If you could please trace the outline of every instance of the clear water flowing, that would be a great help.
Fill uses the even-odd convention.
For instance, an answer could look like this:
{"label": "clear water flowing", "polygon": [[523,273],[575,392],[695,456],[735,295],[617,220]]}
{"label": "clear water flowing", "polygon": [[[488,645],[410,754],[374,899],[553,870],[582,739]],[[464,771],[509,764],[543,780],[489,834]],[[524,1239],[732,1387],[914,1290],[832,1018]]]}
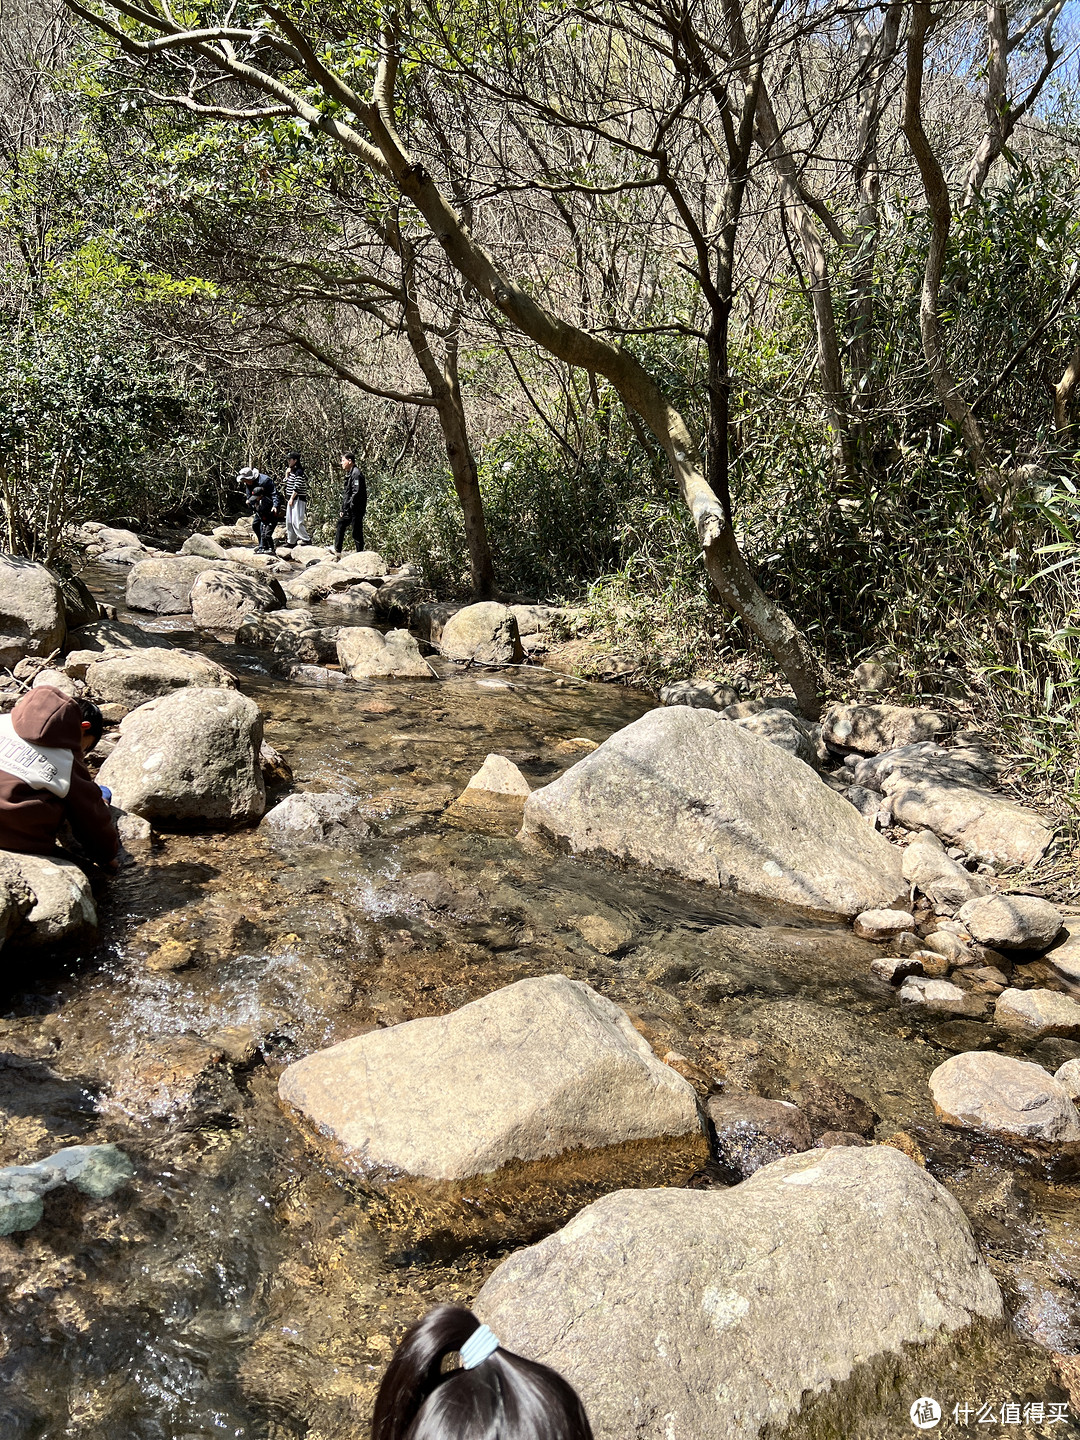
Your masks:
{"label": "clear water flowing", "polygon": [[[55,1191],[36,1230],[0,1241],[0,1440],[212,1440],[352,1440],[365,1434],[374,1390],[400,1331],[438,1299],[469,1300],[501,1257],[498,1242],[448,1255],[394,1242],[364,1194],[277,1107],[276,1078],[290,1059],[367,1029],[449,1010],[521,977],[558,971],[586,980],[632,1011],[659,1050],[674,1049],[726,1083],[797,1100],[824,1083],[866,1101],[877,1115],[875,1135],[915,1149],[965,1205],[1021,1327],[977,1346],[945,1377],[955,1398],[1064,1398],[1053,1355],[1080,1352],[1080,1186],[1035,1160],[941,1130],[929,1106],[926,1077],[950,1052],[1000,1043],[999,1034],[975,1022],[913,1019],[867,970],[873,947],[804,916],[661,878],[530,853],[515,840],[506,816],[447,810],[489,751],[510,756],[536,786],[554,778],[582,752],[576,738],[600,741],[650,708],[649,698],[616,688],[563,683],[537,668],[320,691],[272,678],[259,654],[210,645],[265,711],[267,739],[287,756],[299,785],[361,796],[376,833],[350,850],[274,851],[258,831],[175,835],[108,886],[100,942],[57,964],[3,952],[0,1033],[0,1164],[29,1161],[71,1142],[115,1140],[136,1162],[135,1182],[106,1202]],[[925,1382],[915,1360],[860,1401],[847,1435],[911,1434],[906,1408]],[[592,948],[575,922],[602,917],[624,941],[613,956]],[[979,1434],[1076,1434],[1074,1424],[981,1426]],[[1026,1051],[1054,1069],[1080,1045],[1051,1040]],[[184,945],[183,968],[153,968]],[[603,1176],[584,1176],[585,1193],[603,1193]],[[817,1434],[811,1408],[793,1431]],[[157,622],[180,640],[184,622]],[[693,1184],[726,1183],[706,1170]]]}

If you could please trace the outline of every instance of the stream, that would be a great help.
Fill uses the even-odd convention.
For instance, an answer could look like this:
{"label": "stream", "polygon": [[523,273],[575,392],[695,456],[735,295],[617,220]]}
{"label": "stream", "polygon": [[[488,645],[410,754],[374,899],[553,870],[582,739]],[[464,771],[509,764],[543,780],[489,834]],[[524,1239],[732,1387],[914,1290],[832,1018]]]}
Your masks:
{"label": "stream", "polygon": [[[105,1202],[55,1190],[36,1229],[0,1241],[0,1440],[211,1440],[357,1440],[366,1434],[374,1392],[401,1331],[438,1300],[469,1301],[508,1249],[539,1237],[524,1193],[514,1235],[437,1251],[394,1227],[278,1106],[275,1086],[283,1066],[312,1050],[380,1026],[446,1011],[524,977],[559,972],[584,980],[629,1010],[660,1055],[672,1050],[724,1084],[800,1102],[842,1123],[859,1101],[873,1110],[874,1139],[900,1145],[954,1192],[967,1212],[1016,1323],[1007,1333],[979,1340],[943,1380],[916,1357],[859,1402],[848,1436],[912,1434],[907,1408],[932,1380],[953,1401],[1057,1400],[1080,1397],[1080,1356],[1080,1327],[1080,1183],[1039,1160],[936,1124],[926,1078],[952,1052],[993,1046],[1054,1068],[1080,1053],[1075,1041],[1019,1042],[980,1022],[910,1014],[868,968],[878,948],[799,913],[661,877],[526,851],[505,816],[446,811],[490,751],[510,757],[535,787],[556,777],[587,749],[653,707],[651,698],[619,687],[573,683],[536,667],[317,690],[274,678],[263,654],[197,640],[176,620],[120,615],[227,664],[264,713],[267,740],[287,757],[297,786],[360,796],[375,833],[353,849],[274,850],[259,832],[173,834],[109,884],[98,944],[56,963],[6,952],[0,1017],[0,1165],[30,1161],[68,1144],[116,1141],[137,1166],[133,1183]],[[1077,1435],[1078,1424],[974,1424],[953,1433]],[[102,599],[115,603],[124,575],[104,566],[83,574]],[[821,1435],[811,1405],[789,1431]],[[583,1165],[581,1192],[586,1201],[606,1189]],[[709,1166],[691,1184],[731,1182]]]}

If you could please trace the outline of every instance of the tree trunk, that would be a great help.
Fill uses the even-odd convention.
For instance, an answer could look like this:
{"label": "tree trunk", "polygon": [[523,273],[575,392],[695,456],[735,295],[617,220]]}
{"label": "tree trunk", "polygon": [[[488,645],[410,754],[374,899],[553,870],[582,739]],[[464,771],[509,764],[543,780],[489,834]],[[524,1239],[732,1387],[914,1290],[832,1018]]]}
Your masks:
{"label": "tree trunk", "polygon": [[1070,427],[1069,418],[1069,407],[1071,399],[1080,377],[1080,344],[1073,352],[1060,381],[1054,387],[1054,423],[1057,436],[1062,440],[1067,439]]}
{"label": "tree trunk", "polygon": [[477,600],[491,599],[495,592],[495,575],[488,539],[476,464],[469,442],[465,414],[458,385],[443,384],[435,395],[436,403],[452,477],[462,510],[472,575],[472,591]]}

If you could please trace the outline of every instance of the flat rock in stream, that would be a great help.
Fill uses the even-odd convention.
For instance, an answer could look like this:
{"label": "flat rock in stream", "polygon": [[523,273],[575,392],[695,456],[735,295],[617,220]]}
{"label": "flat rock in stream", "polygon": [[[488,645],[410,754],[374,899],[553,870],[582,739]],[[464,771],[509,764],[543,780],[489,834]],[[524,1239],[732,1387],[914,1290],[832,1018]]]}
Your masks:
{"label": "flat rock in stream", "polygon": [[235,634],[249,613],[273,611],[285,607],[286,597],[280,583],[271,576],[237,572],[233,570],[208,569],[199,574],[191,588],[190,596],[194,624],[202,629]]}
{"label": "flat rock in stream", "polygon": [[220,665],[199,654],[172,647],[109,650],[89,660],[82,675],[90,698],[100,705],[120,705],[133,709],[153,699],[190,686],[231,689],[237,684],[232,675]]}
{"label": "flat rock in stream", "polygon": [[348,1164],[373,1178],[401,1175],[439,1181],[458,1181],[492,1173],[514,1163],[542,1161],[580,1150],[593,1151],[634,1142],[656,1142],[664,1152],[706,1153],[695,1095],[688,1083],[657,1058],[623,1011],[585,984],[559,974],[519,981],[443,1017],[419,1019],[356,1037],[290,1065],[280,1078],[280,1097],[333,1143]]}
{"label": "flat rock in stream", "polygon": [[371,580],[385,576],[389,568],[381,554],[370,550],[347,553],[342,555],[338,563],[342,569],[365,580]]}
{"label": "flat rock in stream", "polygon": [[270,833],[275,844],[286,847],[320,844],[353,849],[359,841],[369,837],[372,832],[363,815],[363,802],[355,796],[331,793],[298,792],[288,796],[264,815],[260,828]]}
{"label": "flat rock in stream", "polygon": [[69,859],[0,851],[1,874],[11,867],[17,872],[33,897],[33,903],[13,937],[13,944],[30,947],[43,947],[90,937],[96,933],[98,916],[89,880],[80,867]]}
{"label": "flat rock in stream", "polygon": [[236,632],[235,644],[262,649],[273,649],[282,634],[298,635],[315,630],[318,625],[311,613],[305,610],[284,610],[246,615]]}
{"label": "flat rock in stream", "polygon": [[91,651],[100,652],[125,649],[167,648],[168,644],[167,636],[153,634],[135,624],[110,620],[101,620],[82,626],[69,642],[70,653]]}
{"label": "flat rock in stream", "polygon": [[205,571],[214,568],[215,562],[195,556],[179,556],[171,555],[143,559],[134,564],[128,574],[126,586],[126,603],[130,609],[162,614],[191,613],[191,591],[197,577]]}
{"label": "flat rock in stream", "polygon": [[864,823],[849,803],[821,781],[808,764],[710,711],[684,707],[658,708],[615,734],[550,785],[534,790],[526,801],[522,836],[546,839],[575,853],[633,862],[739,892],[849,918],[867,909],[896,908],[905,892],[899,851]]}
{"label": "flat rock in stream", "polygon": [[929,1081],[935,1112],[949,1126],[978,1130],[1010,1140],[1056,1145],[1080,1143],[1080,1117],[1064,1085],[1037,1064],[988,1051],[975,1051],[955,1055],[934,1070]]}
{"label": "flat rock in stream", "polygon": [[[775,1434],[798,1412],[805,1396],[821,1395],[878,1356],[901,1356],[905,1347],[964,1330],[978,1319],[999,1323],[1004,1314],[1001,1292],[978,1253],[969,1223],[949,1192],[895,1148],[836,1148],[795,1155],[766,1166],[731,1190],[626,1190],[599,1199],[557,1233],[503,1261],[480,1291],[474,1308],[508,1349],[556,1368],[581,1394],[596,1440],[701,1440],[715,1436],[753,1440],[767,1427]],[[842,1409],[829,1433],[851,1433]]]}
{"label": "flat rock in stream", "polygon": [[112,790],[117,805],[148,820],[174,821],[247,822],[261,817],[265,808],[265,789],[259,762],[262,733],[262,715],[255,703],[231,689],[189,687],[150,702],[131,712],[120,724],[120,740],[99,771],[98,781]]}
{"label": "flat rock in stream", "polygon": [[332,592],[364,583],[365,577],[357,572],[346,569],[336,562],[324,560],[306,568],[293,579],[286,582],[283,587],[288,598],[308,604],[316,603]]}
{"label": "flat rock in stream", "polygon": [[226,548],[219,541],[208,536],[196,533],[186,539],[183,544],[180,551],[181,555],[192,555],[211,560],[227,560]]}
{"label": "flat rock in stream", "polygon": [[416,639],[406,630],[390,630],[384,634],[368,627],[343,627],[337,635],[337,656],[343,670],[354,679],[379,678],[415,678],[434,679],[432,669],[420,654]]}
{"label": "flat rock in stream", "polygon": [[1072,996],[1041,988],[1016,989],[1007,987],[996,997],[994,1019],[997,1025],[1010,1032],[1034,1039],[1052,1035],[1070,1038],[1080,1038],[1080,1000]]}

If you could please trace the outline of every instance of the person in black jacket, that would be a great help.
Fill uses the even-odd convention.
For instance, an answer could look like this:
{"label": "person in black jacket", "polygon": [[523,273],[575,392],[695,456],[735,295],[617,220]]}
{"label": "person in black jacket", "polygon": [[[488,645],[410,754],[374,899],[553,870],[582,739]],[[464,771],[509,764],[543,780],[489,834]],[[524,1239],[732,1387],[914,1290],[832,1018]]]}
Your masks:
{"label": "person in black jacket", "polygon": [[357,552],[364,550],[364,522],[367,500],[366,480],[362,471],[357,467],[353,453],[345,451],[340,459],[344,476],[341,509],[337,525],[334,546],[335,555],[340,558],[347,530],[351,527]]}
{"label": "person in black jacket", "polygon": [[257,482],[251,489],[248,503],[254,511],[259,544],[255,553],[260,554],[276,554],[276,548],[273,534],[281,509],[277,490],[274,482],[270,476],[261,473]]}

